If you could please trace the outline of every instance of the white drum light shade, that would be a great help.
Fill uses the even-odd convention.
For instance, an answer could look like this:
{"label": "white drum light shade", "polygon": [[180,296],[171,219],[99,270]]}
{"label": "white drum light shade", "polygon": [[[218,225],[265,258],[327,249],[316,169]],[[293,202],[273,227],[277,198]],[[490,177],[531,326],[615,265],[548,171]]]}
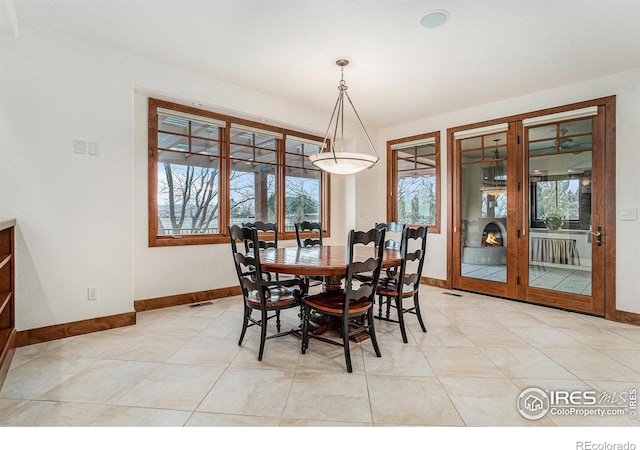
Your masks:
{"label": "white drum light shade", "polygon": [[379,158],[376,156],[360,153],[348,152],[335,152],[325,152],[311,155],[310,159],[313,164],[322,170],[331,173],[342,175],[347,175],[354,174],[367,169],[375,165]]}

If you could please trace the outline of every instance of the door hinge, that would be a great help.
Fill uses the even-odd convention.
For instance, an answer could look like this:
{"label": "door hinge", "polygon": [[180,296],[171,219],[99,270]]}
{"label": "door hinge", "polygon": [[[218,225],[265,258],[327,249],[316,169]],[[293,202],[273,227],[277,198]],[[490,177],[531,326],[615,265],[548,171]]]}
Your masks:
{"label": "door hinge", "polygon": [[520,238],[520,229],[517,229],[517,238]]}
{"label": "door hinge", "polygon": [[520,144],[520,135],[518,135],[517,138],[517,144]]}
{"label": "door hinge", "polygon": [[517,192],[520,192],[520,186],[521,188],[520,182],[517,182]]}
{"label": "door hinge", "polygon": [[516,279],[516,284],[519,285],[520,285],[520,276],[517,276]]}

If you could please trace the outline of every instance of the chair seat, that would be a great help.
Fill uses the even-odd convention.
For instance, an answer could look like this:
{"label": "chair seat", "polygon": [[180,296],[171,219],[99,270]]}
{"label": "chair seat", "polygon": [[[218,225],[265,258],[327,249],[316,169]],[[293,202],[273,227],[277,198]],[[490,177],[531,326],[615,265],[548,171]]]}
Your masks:
{"label": "chair seat", "polygon": [[[398,283],[396,279],[390,278],[385,278],[380,280],[377,289],[377,293],[378,295],[394,297],[398,295]],[[402,296],[405,297],[410,297],[414,295],[417,291],[410,286],[405,285],[403,289]]]}
{"label": "chair seat", "polygon": [[[298,302],[298,293],[294,290],[282,287],[277,287],[269,289],[265,305],[267,309],[280,308],[296,305]],[[249,293],[247,300],[247,303],[253,308],[260,309],[260,301],[257,297],[256,290]]]}
{"label": "chair seat", "polygon": [[[303,302],[313,309],[330,314],[338,315],[342,315],[344,304],[344,291],[340,289],[338,290],[332,290],[309,296],[303,298]],[[355,315],[362,314],[372,307],[372,303],[366,298],[353,302],[349,306],[349,315]]]}

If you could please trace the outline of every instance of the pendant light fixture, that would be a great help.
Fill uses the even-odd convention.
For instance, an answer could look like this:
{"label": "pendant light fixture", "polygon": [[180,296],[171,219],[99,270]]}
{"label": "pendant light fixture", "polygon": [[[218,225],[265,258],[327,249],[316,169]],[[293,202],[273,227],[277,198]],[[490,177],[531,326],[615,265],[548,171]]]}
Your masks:
{"label": "pendant light fixture", "polygon": [[[338,86],[339,94],[326,131],[321,152],[310,156],[311,162],[321,170],[334,174],[344,175],[357,173],[370,168],[377,163],[379,157],[371,140],[347,92],[347,88],[344,78],[344,67],[350,63],[345,59],[340,59],[335,62],[341,69],[341,79]],[[368,154],[356,152],[344,152],[344,107],[345,97],[352,109],[365,135],[374,154]],[[326,144],[332,129],[333,137],[330,142],[330,150]]]}
{"label": "pendant light fixture", "polygon": [[494,161],[492,161],[488,167],[483,168],[483,175],[481,184],[479,187],[480,191],[486,194],[495,196],[507,193],[507,181],[506,172],[504,167],[502,161],[498,160],[499,156],[498,143],[500,139],[494,139],[495,144],[494,157]]}

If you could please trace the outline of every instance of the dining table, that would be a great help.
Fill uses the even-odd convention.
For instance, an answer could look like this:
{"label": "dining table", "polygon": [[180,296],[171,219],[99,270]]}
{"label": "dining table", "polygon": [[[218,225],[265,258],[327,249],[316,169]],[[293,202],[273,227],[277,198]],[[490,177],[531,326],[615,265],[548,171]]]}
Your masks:
{"label": "dining table", "polygon": [[[261,269],[266,272],[303,276],[320,276],[324,277],[323,290],[337,290],[342,289],[342,278],[346,277],[348,257],[347,253],[348,247],[344,245],[325,245],[309,247],[280,247],[260,250]],[[333,317],[314,315],[311,320],[311,333],[316,336],[320,336],[328,330],[339,330],[340,324]],[[401,252],[397,249],[385,248],[383,252],[382,269],[397,267],[401,262]],[[354,246],[354,260],[362,261],[369,257],[375,257],[375,248],[371,246]],[[350,338],[358,342],[369,337],[367,333],[363,333]]]}
{"label": "dining table", "polygon": [[[310,247],[284,247],[264,249],[260,251],[261,266],[264,271],[282,274],[289,274],[303,276],[324,276],[324,289],[329,290],[341,289],[341,279],[346,276],[347,268],[347,253],[348,247],[344,245],[325,245]],[[401,252],[397,249],[385,248],[383,253],[382,268],[391,268],[401,264]],[[354,246],[354,259],[360,261],[370,257],[375,257],[375,248],[371,246]]]}

